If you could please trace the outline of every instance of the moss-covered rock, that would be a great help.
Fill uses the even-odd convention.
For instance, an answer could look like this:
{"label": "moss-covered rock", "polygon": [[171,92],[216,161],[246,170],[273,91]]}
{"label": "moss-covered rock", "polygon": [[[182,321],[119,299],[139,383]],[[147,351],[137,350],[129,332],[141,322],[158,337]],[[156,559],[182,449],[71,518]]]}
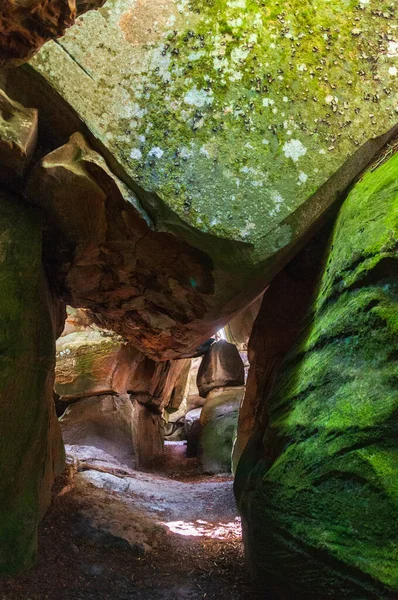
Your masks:
{"label": "moss-covered rock", "polygon": [[341,209],[332,239],[328,258],[309,320],[298,342],[286,359],[280,373],[275,393],[270,398],[268,408],[269,424],[263,436],[251,440],[238,466],[236,485],[239,505],[243,515],[247,553],[254,573],[266,590],[270,588],[282,599],[341,599],[380,600],[396,598],[398,591],[398,528],[396,516],[398,508],[398,465],[397,426],[398,402],[397,325],[398,303],[398,154],[368,174],[353,188]]}
{"label": "moss-covered rock", "polygon": [[[390,31],[394,12],[389,0],[380,0],[376,10],[365,0],[339,0],[333,3],[290,0],[282,5],[278,0],[263,3],[258,0],[153,1],[109,0],[102,9],[83,16],[61,41],[48,43],[27,67],[12,75],[10,85],[41,109],[43,129],[47,129],[53,144],[54,131],[66,135],[76,128],[89,134],[91,144],[104,155],[113,171],[136,193],[141,206],[150,215],[156,231],[169,233],[206,254],[206,267],[214,282],[213,290],[201,292],[195,273],[187,272],[192,294],[201,296],[192,305],[203,314],[186,317],[180,310],[177,285],[166,298],[177,307],[176,324],[163,321],[160,329],[168,331],[159,344],[159,355],[166,359],[185,355],[256,297],[312,228],[316,228],[333,202],[387,140],[397,122],[397,104],[395,94],[397,46]],[[159,317],[153,307],[147,307],[143,325],[133,310],[128,316],[131,332],[139,325],[142,345],[150,352],[151,321]],[[168,260],[165,276],[174,263]],[[171,341],[176,348],[170,355]]]}
{"label": "moss-covered rock", "polygon": [[214,474],[231,472],[231,459],[233,443],[236,433],[239,407],[244,394],[244,386],[231,387],[217,388],[210,391],[206,398],[206,401],[201,411],[200,418],[199,444],[201,465],[204,472]]}
{"label": "moss-covered rock", "polygon": [[34,560],[36,548],[37,525],[49,500],[49,494],[54,473],[62,464],[62,444],[53,404],[56,323],[54,305],[46,286],[41,264],[42,221],[37,209],[23,203],[16,197],[0,193],[0,446],[0,573],[6,573],[30,566]]}

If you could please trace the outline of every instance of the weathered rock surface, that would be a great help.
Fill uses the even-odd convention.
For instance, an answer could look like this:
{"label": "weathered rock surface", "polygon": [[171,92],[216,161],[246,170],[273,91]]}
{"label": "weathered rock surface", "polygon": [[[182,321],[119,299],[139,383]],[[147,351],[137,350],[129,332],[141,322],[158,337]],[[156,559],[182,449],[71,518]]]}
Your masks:
{"label": "weathered rock surface", "polygon": [[[157,244],[150,234],[137,246],[144,251],[145,271],[158,286],[147,290],[147,299],[118,296],[124,275],[113,265],[107,278],[98,272],[98,257],[83,257],[79,266],[82,277],[72,277],[74,296],[87,297],[87,305],[104,317],[103,326],[114,328],[155,357],[173,358],[190,351],[257,296],[323,218],[334,201],[388,139],[397,122],[395,86],[397,45],[390,28],[394,13],[389,0],[381,0],[376,11],[367,3],[330,2],[315,9],[310,2],[291,1],[283,6],[276,0],[262,6],[253,0],[242,0],[225,3],[179,3],[169,0],[160,6],[148,0],[131,5],[130,0],[109,0],[103,9],[89,13],[58,43],[48,43],[32,61],[29,70],[18,71],[11,84],[43,110],[43,123],[54,132],[52,111],[62,123],[62,136],[77,126],[90,132],[90,141],[105,154],[115,172],[136,194],[164,242]],[[138,290],[147,284],[140,268],[134,285]],[[93,280],[101,281],[101,297],[94,298]],[[184,257],[188,265],[181,268],[172,256]],[[126,277],[137,269],[130,269],[123,249]],[[165,246],[177,251],[164,253]],[[109,211],[116,200],[108,200]],[[87,203],[79,205],[84,214]]]}
{"label": "weathered rock surface", "polygon": [[45,251],[45,259],[49,272],[55,274],[53,284],[60,294],[72,305],[91,309],[99,325],[120,333],[138,348],[156,358],[172,358],[190,342],[180,323],[203,319],[206,310],[202,295],[211,294],[213,290],[213,279],[211,275],[211,262],[206,255],[169,234],[154,231],[150,219],[132,192],[110,172],[103,158],[90,149],[81,134],[75,134],[68,143],[45,157],[32,173],[27,190],[28,198],[46,210],[49,225]]}
{"label": "weathered rock surface", "polygon": [[36,554],[37,526],[50,500],[49,496],[54,473],[63,468],[63,448],[53,402],[53,393],[55,353],[55,338],[60,325],[57,319],[59,313],[57,304],[51,296],[42,269],[41,258],[42,221],[36,209],[22,202],[19,198],[0,192],[0,311],[1,317],[0,340],[0,431],[0,573],[7,573],[31,566]]}
{"label": "weathered rock surface", "polygon": [[201,429],[200,416],[202,411],[202,407],[198,407],[188,411],[185,416],[184,427],[185,437],[187,441],[187,457],[193,457],[197,456],[199,449],[199,444]]}
{"label": "weathered rock surface", "polygon": [[102,394],[115,393],[124,393],[134,389],[134,372],[137,368],[137,364],[144,360],[142,353],[123,341],[120,337],[106,331],[95,328],[80,331],[76,331],[58,339],[57,344],[56,380],[55,391],[65,401]]}
{"label": "weathered rock surface", "polygon": [[240,352],[247,352],[248,344],[254,323],[258,314],[262,301],[263,296],[261,296],[247,307],[234,316],[228,324],[224,328],[227,340],[228,341],[236,346]]}
{"label": "weathered rock surface", "polygon": [[114,457],[121,462],[127,464],[131,463],[135,455],[133,427],[134,414],[133,403],[128,394],[123,395],[103,395],[85,398],[68,406],[60,421],[64,442],[69,445],[88,446],[94,447]]}
{"label": "weathered rock surface", "polygon": [[233,451],[233,471],[235,472],[239,459],[255,428],[260,431],[265,431],[267,414],[264,409],[272,392],[277,374],[284,357],[297,340],[301,332],[304,317],[310,309],[313,294],[319,278],[323,264],[323,259],[331,226],[327,226],[276,276],[265,293],[260,310],[255,321],[249,343],[248,352],[250,364],[244,397],[239,413],[237,434]]}
{"label": "weathered rock surface", "polygon": [[136,460],[136,464],[141,467],[145,467],[150,465],[154,458],[163,453],[164,445],[164,427],[163,420],[160,414],[152,410],[136,401],[133,405],[133,429],[132,429],[134,445],[134,449]]}
{"label": "weathered rock surface", "polygon": [[234,437],[235,439],[238,416],[238,411],[244,395],[244,386],[241,387],[230,387],[213,389],[208,395],[204,406],[201,411],[200,420],[201,429],[200,434],[200,456],[202,467],[205,473],[231,473],[231,459]]}
{"label": "weathered rock surface", "polygon": [[22,2],[15,0],[3,0],[0,10],[0,67],[17,65],[29,59],[47,41],[62,36],[67,28],[75,22],[76,16],[89,10],[103,5],[105,0],[30,0]]}
{"label": "weathered rock surface", "polygon": [[264,594],[271,587],[277,597],[315,600],[333,598],[371,600],[391,600],[398,594],[398,558],[396,550],[398,535],[397,452],[396,419],[398,406],[397,367],[398,257],[398,153],[386,162],[369,173],[353,188],[341,209],[330,245],[328,259],[310,317],[296,345],[284,361],[275,390],[267,407],[269,423],[265,431],[250,441],[238,465],[236,489],[243,520],[248,560]]}
{"label": "weathered rock surface", "polygon": [[240,386],[244,384],[244,366],[236,346],[224,340],[220,340],[211,346],[209,350],[204,356],[200,365],[197,376],[197,384],[200,395],[206,397],[209,392],[216,388],[231,386]]}
{"label": "weathered rock surface", "polygon": [[0,89],[0,181],[8,186],[16,186],[21,180],[28,165],[37,142],[38,120],[38,110],[26,108],[19,103],[12,100]]}

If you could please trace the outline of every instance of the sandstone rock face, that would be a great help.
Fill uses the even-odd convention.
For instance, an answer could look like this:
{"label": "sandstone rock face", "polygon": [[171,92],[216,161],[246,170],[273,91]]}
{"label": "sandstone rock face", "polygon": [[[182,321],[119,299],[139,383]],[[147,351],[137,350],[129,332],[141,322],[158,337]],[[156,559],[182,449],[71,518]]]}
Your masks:
{"label": "sandstone rock face", "polygon": [[37,140],[38,116],[38,110],[26,108],[19,103],[13,101],[0,89],[0,180],[8,185],[16,185],[22,178],[32,156]]}
{"label": "sandstone rock face", "polygon": [[48,40],[62,36],[66,29],[73,24],[77,15],[104,4],[104,0],[30,0],[23,2],[15,0],[3,0],[0,10],[0,66],[15,66],[27,60]]}
{"label": "sandstone rock face", "polygon": [[201,429],[200,434],[200,456],[202,467],[204,472],[214,474],[231,472],[231,457],[233,445],[233,441],[235,437],[237,424],[239,407],[243,398],[244,392],[244,387],[227,387],[212,390],[208,395],[204,406],[201,411],[200,420]]}
{"label": "sandstone rock face", "polygon": [[163,421],[160,414],[148,409],[148,407],[136,401],[133,406],[133,427],[132,431],[133,435],[134,449],[137,465],[144,468],[150,465],[153,459],[157,456],[163,453],[164,443],[164,430]]}
{"label": "sandstone rock face", "polygon": [[[90,309],[100,326],[119,332],[136,347],[156,358],[174,358],[189,340],[181,327],[181,321],[187,322],[203,318],[205,311],[202,294],[212,293],[211,262],[206,255],[167,233],[154,232],[150,218],[131,191],[110,172],[103,158],[90,149],[81,134],[75,134],[67,144],[45,157],[33,172],[27,188],[28,198],[46,210],[49,225],[46,258],[49,272],[55,274],[54,286],[72,305]],[[175,339],[177,332],[181,332],[181,341]]]}
{"label": "sandstone rock face", "polygon": [[37,526],[49,501],[49,495],[55,471],[63,468],[63,448],[52,399],[54,378],[55,348],[55,336],[58,328],[56,303],[49,293],[41,265],[41,252],[42,222],[40,216],[34,208],[24,203],[17,197],[0,192],[0,310],[1,318],[0,341],[0,431],[0,573],[9,573],[30,566],[35,559],[37,539]]}
{"label": "sandstone rock face", "polygon": [[63,437],[66,444],[82,446],[89,446],[97,448],[113,456],[119,461],[129,464],[134,458],[133,430],[133,404],[129,395],[104,395],[85,398],[69,406],[60,420]]}
{"label": "sandstone rock face", "polygon": [[187,412],[185,416],[184,427],[185,437],[187,441],[187,457],[195,457],[198,455],[201,429],[200,417],[202,410],[201,406],[197,408],[192,409]]}
{"label": "sandstone rock face", "polygon": [[[108,0],[104,8],[89,13],[57,43],[49,42],[31,62],[29,73],[23,69],[12,84],[42,108],[44,124],[53,122],[52,109],[70,134],[76,125],[91,131],[90,142],[103,152],[120,178],[133,190],[163,241],[150,232],[138,245],[140,260],[127,256],[123,237],[103,254],[78,256],[79,277],[75,267],[67,286],[72,298],[87,298],[86,306],[103,315],[103,326],[116,330],[157,358],[172,358],[185,355],[257,296],[322,220],[333,202],[387,140],[397,123],[396,100],[393,90],[397,49],[389,26],[394,15],[389,0],[381,0],[376,12],[369,4],[326,3],[315,10],[311,2],[292,0],[283,6],[276,0],[261,6],[253,0],[220,3],[178,3],[168,0],[160,5],[147,0],[132,5],[130,0]],[[93,190],[79,209],[93,213]],[[133,275],[135,293],[120,293],[126,282]],[[106,202],[108,211],[118,202],[114,196]],[[149,285],[143,299],[149,271],[154,285]],[[105,225],[98,214],[92,225]],[[105,261],[108,265],[108,279],[101,267]],[[113,261],[117,247],[122,259]],[[164,254],[165,246],[176,249]],[[147,230],[141,225],[138,237]]]}
{"label": "sandstone rock face", "polygon": [[236,346],[240,352],[247,352],[249,341],[254,323],[258,314],[262,301],[263,296],[261,296],[242,311],[233,317],[229,323],[225,326],[224,330],[228,341]]}
{"label": "sandstone rock face", "polygon": [[267,415],[264,408],[272,391],[281,362],[300,334],[303,324],[303,320],[311,305],[312,297],[317,284],[330,229],[329,225],[321,231],[273,280],[264,295],[260,310],[254,324],[248,347],[250,365],[244,398],[239,413],[237,434],[233,451],[233,471],[235,472],[240,457],[254,430],[265,431]]}
{"label": "sandstone rock face", "polygon": [[264,593],[271,587],[277,597],[314,600],[332,598],[369,600],[374,599],[390,600],[398,594],[398,564],[396,544],[398,538],[397,451],[396,420],[398,406],[397,371],[397,341],[398,281],[397,277],[398,207],[398,153],[368,174],[353,188],[341,209],[330,245],[327,261],[310,317],[297,343],[285,360],[267,409],[269,422],[266,430],[249,443],[238,466],[237,481],[238,503],[243,516],[247,557]]}
{"label": "sandstone rock face", "polygon": [[98,394],[124,393],[133,388],[132,376],[134,372],[134,367],[144,359],[142,353],[125,343],[120,337],[108,332],[96,328],[75,332],[61,337],[57,342],[56,381],[55,390],[64,401],[91,396]]}
{"label": "sandstone rock face", "polygon": [[197,385],[201,396],[206,397],[209,392],[214,389],[219,387],[234,386],[240,386],[244,384],[244,366],[236,346],[224,340],[220,341],[212,345],[209,350],[204,356],[198,371],[197,378]]}

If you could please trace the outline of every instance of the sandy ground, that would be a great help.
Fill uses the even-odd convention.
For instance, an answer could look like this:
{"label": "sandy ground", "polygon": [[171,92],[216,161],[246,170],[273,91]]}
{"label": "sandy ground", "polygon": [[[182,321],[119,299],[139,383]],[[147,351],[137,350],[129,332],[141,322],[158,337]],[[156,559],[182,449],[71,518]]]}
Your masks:
{"label": "sandy ground", "polygon": [[91,448],[68,447],[69,472],[55,486],[53,503],[39,530],[39,557],[36,567],[18,577],[0,579],[0,600],[200,600],[248,600],[256,597],[245,572],[240,527],[232,492],[232,478],[205,477],[199,473],[196,460],[184,458],[185,445],[176,443],[167,445],[165,456],[156,462],[148,472],[140,473]]}

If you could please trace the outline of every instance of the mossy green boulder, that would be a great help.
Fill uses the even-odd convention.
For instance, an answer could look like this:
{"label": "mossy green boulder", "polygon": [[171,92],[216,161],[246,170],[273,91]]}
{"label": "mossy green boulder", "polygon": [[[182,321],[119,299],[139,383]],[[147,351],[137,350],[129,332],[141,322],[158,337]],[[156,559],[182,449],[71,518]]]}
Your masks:
{"label": "mossy green boulder", "polygon": [[321,600],[331,599],[380,600],[396,598],[398,593],[398,442],[397,434],[398,396],[398,254],[398,158],[398,154],[369,172],[355,186],[342,206],[330,245],[328,258],[313,307],[300,339],[282,366],[274,393],[265,408],[269,421],[266,431],[250,440],[238,466],[236,491],[243,518],[247,555],[255,576],[266,590],[272,590],[277,598]]}
{"label": "mossy green boulder", "polygon": [[[187,279],[181,291],[181,275],[172,259],[164,269],[157,246],[146,255],[153,257],[150,267],[155,279],[159,270],[169,280],[167,293],[163,285],[154,304],[145,303],[146,315],[142,315],[142,298],[133,301],[125,316],[126,329],[140,329],[140,339],[130,340],[152,355],[153,338],[160,337],[155,358],[176,358],[187,354],[258,295],[309,234],[318,227],[330,207],[392,134],[398,119],[395,89],[397,45],[390,33],[394,12],[389,0],[380,0],[376,11],[367,0],[321,1],[315,6],[309,0],[269,1],[249,0],[155,1],[108,0],[103,7],[80,18],[62,39],[47,44],[28,66],[10,74],[8,85],[40,109],[42,128],[53,148],[55,135],[63,141],[77,128],[87,135],[91,146],[102,153],[112,170],[136,195],[140,213],[148,214],[156,232],[167,233],[188,246],[180,254],[181,258],[192,247],[206,254],[201,259],[213,284],[203,290],[194,273],[180,266]],[[103,324],[111,329],[119,325],[108,317]],[[154,327],[162,314],[162,327]]]}
{"label": "mossy green boulder", "polygon": [[31,566],[35,558],[38,524],[48,503],[54,472],[63,466],[63,448],[53,402],[54,367],[55,361],[55,329],[56,321],[53,301],[48,291],[41,264],[42,219],[39,212],[16,197],[0,192],[0,432],[0,574],[9,573]]}

